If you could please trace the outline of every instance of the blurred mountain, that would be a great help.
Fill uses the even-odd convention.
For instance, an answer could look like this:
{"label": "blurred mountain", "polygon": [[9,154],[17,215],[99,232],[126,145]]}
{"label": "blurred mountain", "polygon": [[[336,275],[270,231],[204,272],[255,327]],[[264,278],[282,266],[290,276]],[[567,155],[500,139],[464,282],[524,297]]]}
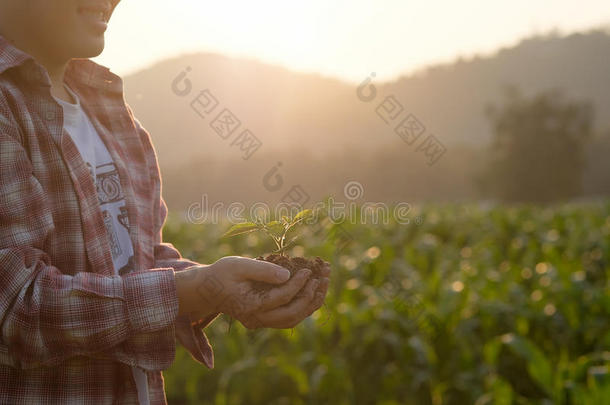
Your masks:
{"label": "blurred mountain", "polygon": [[[359,83],[350,83],[314,74],[300,73],[254,60],[233,58],[208,53],[190,54],[166,60],[124,78],[125,96],[138,118],[152,135],[165,177],[166,188],[179,184],[190,191],[209,188],[212,173],[217,176],[218,194],[223,198],[236,199],[245,192],[228,192],[247,183],[236,180],[230,185],[218,170],[236,170],[246,176],[261,176],[283,155],[287,161],[301,160],[292,170],[296,173],[309,172],[321,182],[342,182],[357,173],[364,177],[378,173],[362,173],[362,160],[373,160],[372,167],[383,165],[384,154],[390,153],[414,163],[403,170],[413,176],[431,176],[446,184],[453,192],[414,192],[420,198],[470,198],[474,187],[459,187],[456,195],[452,172],[459,169],[464,176],[472,175],[472,154],[486,146],[492,134],[484,113],[486,105],[500,101],[505,85],[516,85],[526,96],[553,88],[561,89],[568,98],[591,101],[596,109],[595,127],[600,131],[610,127],[610,33],[601,29],[564,36],[554,34],[532,37],[490,55],[457,60],[453,63],[433,66],[390,82],[373,82],[377,90],[377,99],[368,103],[361,101],[356,92]],[[429,168],[418,154],[393,132],[394,125],[411,113],[448,148],[444,162]],[[233,137],[247,127],[263,143],[260,151],[248,161],[243,161],[239,150],[231,145],[232,138],[222,139],[209,125],[224,108],[228,108],[241,123]],[[393,96],[405,109],[392,125],[386,124],[375,111],[387,96]],[[206,89],[220,104],[204,119],[194,111],[191,104]],[[179,96],[172,89],[172,83],[186,68],[192,88],[188,95]],[[180,177],[188,167],[200,174],[208,173],[205,183]],[[339,183],[325,186],[318,192],[323,193],[341,189]],[[330,161],[340,161],[346,165],[330,172]],[[369,184],[378,184],[382,179],[371,178]],[[401,182],[407,190],[412,181]],[[379,198],[397,198],[381,193]],[[373,163],[378,153],[382,162]]]}
{"label": "blurred mountain", "polygon": [[447,143],[460,142],[476,143],[488,141],[490,133],[488,123],[483,113],[486,104],[497,101],[504,86],[514,85],[521,89],[524,95],[533,95],[552,88],[560,89],[569,98],[591,101],[596,109],[596,128],[601,129],[610,128],[610,32],[597,30],[563,37],[554,34],[522,40],[517,46],[502,49],[490,56],[457,61],[451,64],[431,67],[413,76],[402,78],[385,86],[384,92],[395,93],[398,99],[411,107],[415,114]]}

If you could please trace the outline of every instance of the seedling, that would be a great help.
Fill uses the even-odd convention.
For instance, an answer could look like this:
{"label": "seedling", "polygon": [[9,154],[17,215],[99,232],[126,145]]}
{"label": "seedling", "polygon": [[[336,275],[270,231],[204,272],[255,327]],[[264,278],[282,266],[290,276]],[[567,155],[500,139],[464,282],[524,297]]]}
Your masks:
{"label": "seedling", "polygon": [[276,250],[273,252],[285,257],[286,249],[292,245],[298,238],[298,234],[287,241],[289,231],[304,221],[312,215],[312,209],[305,209],[296,214],[293,218],[284,215],[280,220],[276,220],[265,223],[260,217],[251,222],[246,222],[233,225],[222,237],[228,237],[255,232],[262,232],[272,239],[276,246]]}
{"label": "seedling", "polygon": [[[292,277],[298,269],[309,268],[312,272],[312,278],[320,279],[322,276],[322,269],[329,264],[319,257],[312,258],[296,257],[291,258],[285,255],[287,249],[296,241],[298,235],[294,236],[288,240],[288,233],[313,215],[312,209],[306,209],[301,211],[291,218],[287,216],[282,216],[280,220],[265,222],[261,218],[257,218],[250,222],[240,223],[232,226],[228,231],[223,234],[222,238],[257,232],[262,232],[272,239],[276,247],[275,251],[266,257],[260,256],[257,259],[277,264],[289,270]],[[264,293],[274,286],[263,282],[255,281],[254,288],[258,291]]]}

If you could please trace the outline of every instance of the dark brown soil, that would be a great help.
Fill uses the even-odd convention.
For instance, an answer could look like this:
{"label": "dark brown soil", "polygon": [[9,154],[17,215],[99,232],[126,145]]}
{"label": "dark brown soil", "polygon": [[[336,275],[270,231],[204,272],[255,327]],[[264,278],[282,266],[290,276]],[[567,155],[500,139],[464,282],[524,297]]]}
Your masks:
{"label": "dark brown soil", "polygon": [[[270,254],[265,257],[261,256],[257,257],[257,260],[264,260],[281,266],[289,270],[292,278],[297,271],[304,268],[310,269],[312,272],[311,278],[321,278],[322,270],[327,263],[319,257],[312,258],[296,257],[282,256],[278,254]],[[256,282],[253,288],[263,291],[268,290],[271,286],[270,284],[262,282]]]}

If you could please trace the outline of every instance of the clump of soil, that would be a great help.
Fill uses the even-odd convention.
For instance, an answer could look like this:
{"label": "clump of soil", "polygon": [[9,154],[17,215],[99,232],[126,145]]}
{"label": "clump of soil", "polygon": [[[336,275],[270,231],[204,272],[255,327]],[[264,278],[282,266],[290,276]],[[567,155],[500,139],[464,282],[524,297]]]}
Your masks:
{"label": "clump of soil", "polygon": [[[257,257],[257,260],[262,260],[279,265],[289,270],[291,274],[291,278],[301,269],[306,268],[311,270],[312,272],[310,279],[322,279],[322,270],[327,264],[324,260],[317,256],[315,258],[293,257],[284,256],[277,254],[270,254],[265,257],[261,256]],[[273,285],[263,282],[254,282],[254,289],[261,291],[265,291],[271,288]]]}

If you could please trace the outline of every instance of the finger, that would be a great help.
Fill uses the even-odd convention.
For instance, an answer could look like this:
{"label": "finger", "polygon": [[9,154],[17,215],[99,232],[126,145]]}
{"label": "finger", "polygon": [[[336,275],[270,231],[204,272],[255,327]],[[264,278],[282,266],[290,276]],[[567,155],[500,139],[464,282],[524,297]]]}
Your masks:
{"label": "finger", "polygon": [[316,291],[313,299],[310,303],[310,307],[307,312],[307,316],[309,316],[319,309],[323,305],[328,289],[330,282],[328,278],[324,278],[320,280],[320,283]]}
{"label": "finger", "polygon": [[307,269],[301,269],[295,276],[282,286],[270,289],[266,295],[261,308],[263,311],[273,309],[289,303],[304,286],[312,274],[311,270]]}
{"label": "finger", "polygon": [[307,316],[309,316],[319,309],[323,304],[326,296],[326,290],[322,291],[321,292],[318,288],[318,292],[317,290],[313,299],[310,303],[310,307],[308,311],[307,312]]}
{"label": "finger", "polygon": [[245,279],[264,282],[274,284],[280,284],[286,282],[290,277],[290,272],[283,267],[272,263],[261,260],[249,259],[244,258],[242,265],[238,267],[236,272],[239,277]]}
{"label": "finger", "polygon": [[307,312],[307,316],[309,316],[319,309],[322,305],[324,302],[325,296],[324,294],[320,292],[316,292],[314,297],[310,304],[310,308]]}
{"label": "finger", "polygon": [[310,309],[310,304],[314,297],[314,293],[318,283],[318,280],[310,280],[310,281],[304,290],[304,293],[299,295],[292,301],[288,304],[275,309],[270,310],[257,315],[257,318],[264,324],[274,328],[292,328],[308,316],[308,312]]}
{"label": "finger", "polygon": [[309,290],[311,289],[312,296],[317,291],[320,281],[319,279],[310,279],[307,283],[305,287],[306,288],[301,289],[295,297],[299,297],[306,296],[309,294]]}
{"label": "finger", "polygon": [[322,278],[318,280],[320,280],[320,284],[318,285],[317,292],[320,292],[325,296],[328,290],[330,283],[330,282],[329,278]]}
{"label": "finger", "polygon": [[238,320],[248,329],[256,329],[260,328],[264,325],[263,324],[259,318],[255,315],[257,314],[250,314],[244,319]]}
{"label": "finger", "polygon": [[327,263],[323,266],[320,272],[320,275],[323,277],[327,277],[329,276],[331,272],[330,265]]}

